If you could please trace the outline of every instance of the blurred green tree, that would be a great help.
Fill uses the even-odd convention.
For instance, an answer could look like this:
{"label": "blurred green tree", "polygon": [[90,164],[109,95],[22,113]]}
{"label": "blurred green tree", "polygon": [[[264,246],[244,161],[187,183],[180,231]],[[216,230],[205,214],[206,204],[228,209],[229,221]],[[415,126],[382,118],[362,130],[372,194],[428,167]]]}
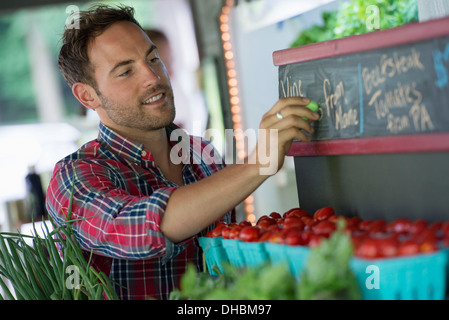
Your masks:
{"label": "blurred green tree", "polygon": [[32,120],[36,118],[37,114],[34,102],[34,93],[31,81],[30,68],[26,47],[27,25],[28,25],[26,15],[22,10],[13,14],[0,17],[0,104],[0,122],[10,122],[17,119],[18,107],[14,106],[20,106],[20,111],[22,119],[27,120]]}
{"label": "blurred green tree", "polygon": [[[57,59],[60,46],[60,39],[64,30],[64,26],[70,13],[66,12],[68,5],[74,5],[81,10],[85,10],[97,2],[81,3],[75,3],[59,5],[49,5],[27,8],[5,12],[0,17],[0,124],[29,123],[39,122],[39,116],[36,103],[36,94],[32,76],[31,55],[35,54],[29,42],[32,28],[38,28],[54,62],[54,67],[57,71]],[[151,14],[154,3],[144,0],[104,0],[103,2],[111,5],[124,4],[132,6],[136,9],[136,18],[144,25],[155,19]],[[63,111],[65,116],[71,116],[79,113],[80,104],[73,96],[70,89],[65,82],[58,70],[56,74],[60,83],[64,102]]]}

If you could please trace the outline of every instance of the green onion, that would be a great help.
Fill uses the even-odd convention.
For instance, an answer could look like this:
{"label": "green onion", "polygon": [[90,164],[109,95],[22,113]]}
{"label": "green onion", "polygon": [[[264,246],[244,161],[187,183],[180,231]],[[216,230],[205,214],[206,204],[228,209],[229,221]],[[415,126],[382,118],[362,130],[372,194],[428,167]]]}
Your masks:
{"label": "green onion", "polygon": [[[106,274],[96,270],[91,266],[92,258],[92,250],[87,262],[79,243],[76,241],[71,223],[89,218],[71,219],[74,186],[72,191],[67,219],[61,226],[57,226],[50,216],[50,220],[53,230],[49,230],[45,220],[42,223],[43,238],[37,235],[36,226],[33,221],[34,235],[24,235],[20,233],[0,232],[0,287],[3,291],[4,296],[0,295],[0,300],[78,300],[82,299],[97,300],[106,298],[110,300],[119,300],[113,284]],[[74,266],[79,275],[79,281],[74,288],[68,288],[66,282],[70,280],[67,271],[69,266]],[[10,290],[4,279],[9,281],[13,290]],[[26,242],[26,239],[32,239],[32,245]],[[60,245],[61,253],[57,250]]]}

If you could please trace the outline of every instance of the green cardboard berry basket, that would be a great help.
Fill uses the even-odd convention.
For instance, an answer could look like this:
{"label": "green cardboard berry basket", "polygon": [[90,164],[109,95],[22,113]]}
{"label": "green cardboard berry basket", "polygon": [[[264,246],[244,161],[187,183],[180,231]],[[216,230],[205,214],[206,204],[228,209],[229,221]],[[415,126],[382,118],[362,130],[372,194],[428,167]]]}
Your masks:
{"label": "green cardboard berry basket", "polygon": [[269,258],[271,264],[274,265],[278,265],[283,263],[288,264],[288,259],[287,254],[285,249],[286,245],[282,244],[266,242],[264,242],[265,251],[267,252],[268,260]]}
{"label": "green cardboard berry basket", "polygon": [[440,245],[440,249],[442,253],[443,252],[446,257],[447,261],[446,268],[446,297],[448,297],[449,295],[449,248],[448,246]]}
{"label": "green cardboard berry basket", "polygon": [[426,254],[418,254],[413,256],[376,259],[365,259],[354,257],[351,261],[351,267],[357,279],[363,299],[368,300],[441,300],[445,298],[446,290],[446,268],[448,259],[446,253],[442,251],[436,251],[438,252]]}
{"label": "green cardboard berry basket", "polygon": [[293,275],[299,280],[302,271],[309,256],[310,252],[310,248],[308,247],[298,245],[296,246],[285,245],[285,250],[287,257],[290,269]]}
{"label": "green cardboard berry basket", "polygon": [[222,244],[224,249],[225,249],[230,265],[237,267],[244,267],[245,265],[245,261],[243,255],[239,246],[240,241],[242,240],[230,239],[222,239]]}
{"label": "green cardboard berry basket", "polygon": [[268,256],[263,243],[261,242],[249,242],[239,241],[238,245],[242,255],[245,263],[245,266],[250,267],[256,267],[268,262]]}
{"label": "green cardboard berry basket", "polygon": [[228,263],[228,259],[227,254],[222,244],[222,237],[201,237],[198,239],[201,247],[205,255],[206,264],[210,275],[219,275],[214,270],[216,266],[221,273],[224,273],[223,267],[225,263]]}

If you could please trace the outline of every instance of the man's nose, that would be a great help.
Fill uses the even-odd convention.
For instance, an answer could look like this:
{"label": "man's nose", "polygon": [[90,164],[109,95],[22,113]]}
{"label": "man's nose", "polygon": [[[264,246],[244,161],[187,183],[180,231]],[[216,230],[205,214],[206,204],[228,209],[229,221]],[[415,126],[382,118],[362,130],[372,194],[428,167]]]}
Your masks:
{"label": "man's nose", "polygon": [[144,87],[152,86],[153,85],[157,83],[162,79],[158,73],[158,69],[151,66],[146,63],[142,63],[142,83]]}

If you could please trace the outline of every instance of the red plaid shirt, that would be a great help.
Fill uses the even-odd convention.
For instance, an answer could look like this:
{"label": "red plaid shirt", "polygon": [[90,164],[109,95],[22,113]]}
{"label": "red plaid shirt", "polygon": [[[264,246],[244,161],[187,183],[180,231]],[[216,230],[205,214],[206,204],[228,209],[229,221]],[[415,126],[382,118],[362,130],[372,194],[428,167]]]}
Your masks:
{"label": "red plaid shirt", "polygon": [[[61,223],[67,216],[73,181],[74,189],[72,219],[87,217],[92,217],[73,223],[73,229],[82,249],[94,253],[92,262],[95,268],[104,272],[116,283],[116,290],[120,299],[144,299],[148,298],[167,299],[172,290],[179,287],[179,282],[188,263],[194,263],[200,271],[203,267],[202,252],[198,244],[198,237],[215,227],[210,226],[200,234],[176,244],[167,239],[160,230],[160,223],[170,195],[179,186],[167,180],[154,163],[152,154],[141,145],[119,135],[100,123],[98,138],[84,145],[77,151],[57,163],[47,191],[47,207],[50,214],[57,224]],[[185,150],[190,150],[190,164],[183,164],[183,178],[186,185],[207,177],[225,166],[223,161],[217,164],[216,157],[210,157],[212,148],[210,143],[198,137],[188,137],[190,144]],[[226,214],[222,221],[230,222],[235,220],[235,211]],[[174,147],[181,147],[183,142],[171,142]],[[169,136],[175,127],[171,126],[166,129]]]}

